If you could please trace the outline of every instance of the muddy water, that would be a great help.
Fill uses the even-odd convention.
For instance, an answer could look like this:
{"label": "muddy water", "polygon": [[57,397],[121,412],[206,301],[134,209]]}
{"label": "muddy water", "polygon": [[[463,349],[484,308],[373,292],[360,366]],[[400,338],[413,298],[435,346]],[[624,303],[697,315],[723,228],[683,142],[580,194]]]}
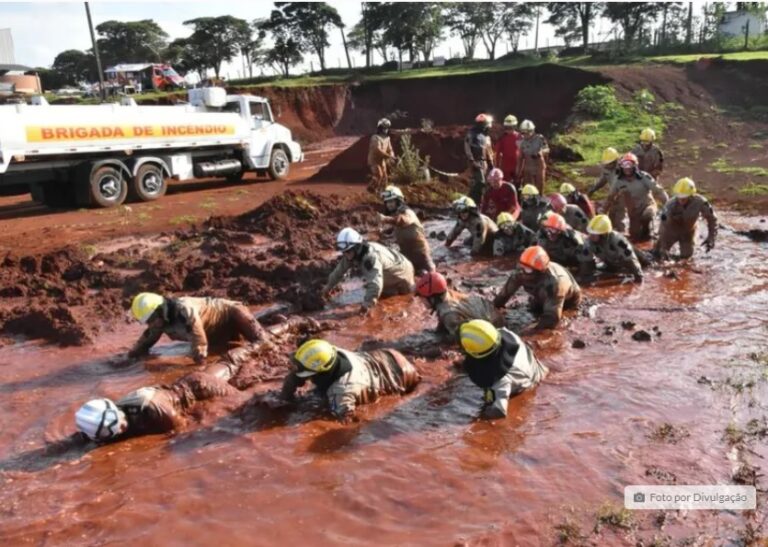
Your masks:
{"label": "muddy water", "polygon": [[[608,502],[621,505],[624,485],[642,483],[711,484],[732,482],[732,474],[745,459],[758,466],[768,454],[764,441],[732,447],[723,435],[729,423],[741,428],[766,414],[765,367],[749,354],[765,351],[765,311],[768,307],[768,248],[725,231],[711,255],[699,254],[690,263],[649,272],[645,284],[587,288],[588,305],[583,314],[571,314],[567,328],[534,336],[530,341],[553,373],[537,390],[514,399],[508,420],[489,423],[475,421],[481,393],[447,361],[416,361],[425,378],[418,391],[404,399],[387,399],[362,410],[360,423],[342,426],[326,419],[316,404],[291,412],[252,404],[253,391],[205,406],[198,423],[172,436],[145,437],[94,449],[78,449],[55,455],[42,454],[42,447],[73,432],[72,414],[80,402],[94,395],[117,397],[134,387],[172,380],[189,370],[183,344],[161,344],[148,362],[126,365],[116,358],[140,332],[136,325],[101,340],[98,347],[60,349],[23,342],[0,349],[0,537],[4,543],[98,544],[141,540],[150,544],[273,544],[356,545],[551,544],[556,537],[553,527],[568,517],[588,536],[594,527],[596,507]],[[342,319],[344,326],[328,338],[350,348],[370,339],[395,339],[435,325],[420,302],[405,296],[386,300],[366,322],[350,314],[362,292],[354,284],[328,314]],[[764,513],[751,517],[711,512],[669,513],[664,531],[657,529],[649,515],[636,514],[637,528],[631,531],[601,530],[598,543],[617,544],[668,534],[675,539],[706,537],[718,545],[736,537],[750,517],[761,521]],[[458,284],[502,278],[504,263],[459,264],[466,251],[440,250],[436,254]],[[652,342],[636,342],[619,323],[630,320],[653,334]],[[748,228],[749,220],[729,217],[729,226]],[[586,342],[584,350],[570,347],[575,338]],[[260,393],[276,384],[255,388]]]}

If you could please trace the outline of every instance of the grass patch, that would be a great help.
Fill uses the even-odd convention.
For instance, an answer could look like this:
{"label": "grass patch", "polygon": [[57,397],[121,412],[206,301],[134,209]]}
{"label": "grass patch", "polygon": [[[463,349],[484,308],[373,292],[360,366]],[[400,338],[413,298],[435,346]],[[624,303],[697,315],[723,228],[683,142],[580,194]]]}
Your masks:
{"label": "grass patch", "polygon": [[557,535],[557,541],[559,545],[581,544],[586,537],[582,532],[579,526],[568,517],[564,521],[556,525],[554,529]]}
{"label": "grass patch", "polygon": [[151,219],[151,215],[146,212],[141,212],[137,215],[137,219],[140,221],[147,221]]}
{"label": "grass patch", "polygon": [[759,143],[751,143],[749,146],[750,149],[763,149],[764,147],[765,146]]}
{"label": "grass patch", "polygon": [[762,177],[768,177],[768,169],[762,167],[752,166],[736,166],[730,163],[725,158],[721,158],[709,164],[711,169],[720,173],[729,174],[744,174]]}
{"label": "grass patch", "polygon": [[768,184],[759,184],[750,182],[738,190],[738,193],[749,196],[759,196],[768,195]]}
{"label": "grass patch", "polygon": [[198,221],[198,217],[191,215],[180,215],[182,216],[177,216],[170,219],[169,224],[176,226],[184,224],[193,224]]}
{"label": "grass patch", "polygon": [[210,200],[199,204],[199,207],[209,211],[213,211],[214,210],[218,207],[218,203],[214,201]]}
{"label": "grass patch", "polygon": [[615,505],[609,502],[605,502],[597,511],[596,518],[595,532],[599,532],[600,528],[607,525],[616,528],[630,530],[634,522],[631,511],[621,506]]}
{"label": "grass patch", "polygon": [[768,51],[748,51],[744,52],[722,53],[705,53],[695,54],[673,55],[668,55],[649,57],[648,60],[659,62],[686,63],[695,62],[702,58],[712,58],[721,57],[726,60],[735,61],[768,60]]}

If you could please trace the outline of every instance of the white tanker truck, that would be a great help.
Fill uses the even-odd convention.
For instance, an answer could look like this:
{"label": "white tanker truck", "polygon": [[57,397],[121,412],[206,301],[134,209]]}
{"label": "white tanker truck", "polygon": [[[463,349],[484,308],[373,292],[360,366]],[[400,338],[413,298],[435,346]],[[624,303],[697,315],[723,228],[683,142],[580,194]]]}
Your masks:
{"label": "white tanker truck", "polygon": [[223,88],[203,88],[189,90],[189,104],[170,106],[138,106],[131,98],[124,98],[120,104],[84,105],[50,105],[41,97],[33,98],[32,104],[0,105],[0,186],[28,185],[33,199],[51,205],[67,205],[113,207],[121,204],[130,196],[133,200],[152,201],[164,196],[168,179],[185,180],[196,178],[223,177],[236,182],[248,171],[268,175],[274,180],[286,178],[291,163],[304,159],[300,145],[293,141],[290,130],[274,121],[269,102],[264,98],[246,95],[227,95]]}

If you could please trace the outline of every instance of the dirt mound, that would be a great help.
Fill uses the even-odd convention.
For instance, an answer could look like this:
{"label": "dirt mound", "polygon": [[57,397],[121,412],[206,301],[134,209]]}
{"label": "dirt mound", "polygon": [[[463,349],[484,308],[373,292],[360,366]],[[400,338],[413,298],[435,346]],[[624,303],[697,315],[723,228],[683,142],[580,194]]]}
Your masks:
{"label": "dirt mound", "polygon": [[59,343],[63,346],[82,345],[93,342],[93,336],[98,332],[98,328],[93,324],[76,316],[70,308],[62,305],[42,306],[35,305],[15,308],[3,318],[0,314],[0,324],[3,324],[3,333],[23,335],[32,338],[40,338]]}

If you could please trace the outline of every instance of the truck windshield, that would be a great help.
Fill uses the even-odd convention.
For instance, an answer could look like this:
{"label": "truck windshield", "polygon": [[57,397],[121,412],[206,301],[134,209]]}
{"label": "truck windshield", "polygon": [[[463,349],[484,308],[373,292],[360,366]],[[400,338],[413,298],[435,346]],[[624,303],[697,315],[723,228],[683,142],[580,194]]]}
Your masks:
{"label": "truck windshield", "polygon": [[250,109],[250,113],[251,117],[255,120],[269,121],[270,122],[272,121],[269,110],[264,102],[249,102]]}

